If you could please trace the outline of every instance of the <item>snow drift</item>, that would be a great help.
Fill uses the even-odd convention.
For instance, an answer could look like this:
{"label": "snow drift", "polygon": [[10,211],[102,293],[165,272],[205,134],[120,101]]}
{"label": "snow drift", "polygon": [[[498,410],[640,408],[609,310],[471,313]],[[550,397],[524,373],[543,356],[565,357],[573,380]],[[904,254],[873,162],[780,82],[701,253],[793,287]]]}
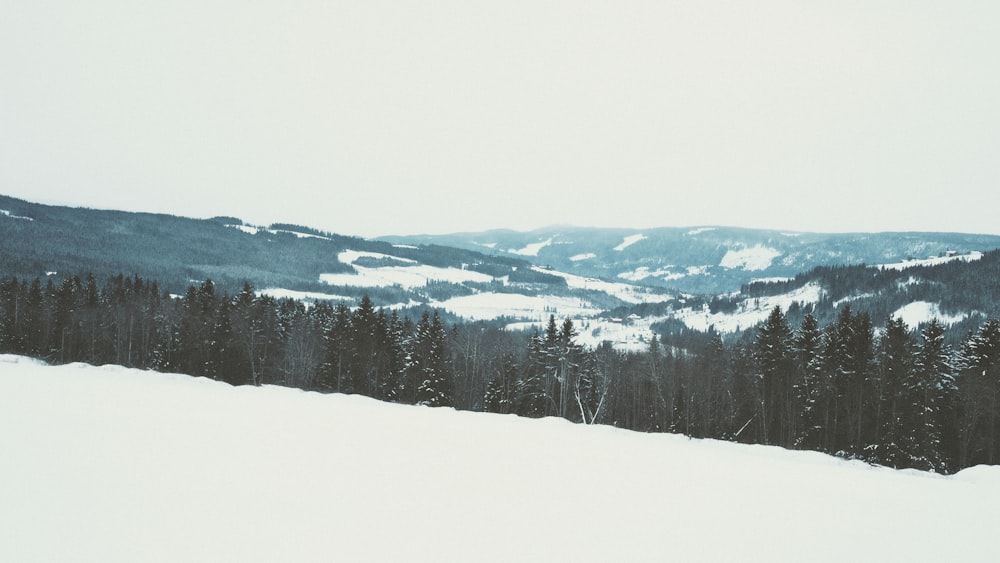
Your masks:
{"label": "snow drift", "polygon": [[358,396],[324,395],[274,387],[234,387],[201,378],[77,364],[55,367],[13,356],[0,356],[0,561],[630,561],[646,560],[707,561],[992,560],[996,553],[992,530],[1000,519],[1000,468],[976,467],[952,477],[877,468],[811,453],[574,425],[555,419],[540,420],[386,404]]}

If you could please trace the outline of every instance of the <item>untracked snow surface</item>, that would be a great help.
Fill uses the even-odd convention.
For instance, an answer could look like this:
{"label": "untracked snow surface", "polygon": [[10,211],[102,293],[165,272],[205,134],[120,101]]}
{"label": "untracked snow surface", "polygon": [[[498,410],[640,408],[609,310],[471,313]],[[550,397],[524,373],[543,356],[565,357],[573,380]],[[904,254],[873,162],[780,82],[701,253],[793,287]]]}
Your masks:
{"label": "untracked snow surface", "polygon": [[953,324],[961,321],[966,318],[966,314],[954,315],[948,315],[943,313],[937,303],[932,303],[924,301],[917,301],[908,304],[895,311],[891,316],[901,319],[906,325],[912,329],[916,329],[919,325],[929,322],[933,319],[937,319],[941,323],[947,325]]}
{"label": "untracked snow surface", "polygon": [[752,247],[738,250],[729,249],[720,262],[721,267],[733,269],[741,268],[748,271],[755,271],[764,270],[770,267],[773,260],[782,254],[781,252],[773,248],[767,247],[761,245],[757,245]]}
{"label": "untracked snow surface", "polygon": [[0,561],[271,561],[996,561],[995,527],[1000,520],[1000,468],[977,467],[951,477],[874,468],[817,454],[574,425],[555,419],[540,420],[385,404],[357,396],[323,395],[273,387],[233,387],[208,380],[110,367],[71,366],[49,367],[18,357],[0,356]]}

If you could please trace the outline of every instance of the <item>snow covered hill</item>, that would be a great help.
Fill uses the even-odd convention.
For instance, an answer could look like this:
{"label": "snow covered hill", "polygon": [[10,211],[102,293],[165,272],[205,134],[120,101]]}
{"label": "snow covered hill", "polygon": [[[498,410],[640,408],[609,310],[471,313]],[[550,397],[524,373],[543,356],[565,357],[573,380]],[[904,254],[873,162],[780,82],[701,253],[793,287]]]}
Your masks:
{"label": "snow covered hill", "polygon": [[734,291],[756,279],[793,276],[820,266],[849,264],[918,263],[929,258],[1000,248],[1000,236],[944,233],[805,233],[722,227],[631,229],[608,229],[573,227],[552,227],[526,232],[504,230],[438,235],[383,237],[385,241],[410,244],[435,244],[527,258],[536,264],[583,276],[637,282],[695,293],[724,293]]}
{"label": "snow covered hill", "polygon": [[386,404],[357,396],[323,395],[276,387],[242,388],[185,376],[79,364],[51,367],[16,356],[0,356],[0,561],[578,561],[993,561],[997,552],[991,531],[1000,518],[1000,467],[975,467],[951,477],[871,467],[818,454],[575,425],[556,419],[540,420]]}

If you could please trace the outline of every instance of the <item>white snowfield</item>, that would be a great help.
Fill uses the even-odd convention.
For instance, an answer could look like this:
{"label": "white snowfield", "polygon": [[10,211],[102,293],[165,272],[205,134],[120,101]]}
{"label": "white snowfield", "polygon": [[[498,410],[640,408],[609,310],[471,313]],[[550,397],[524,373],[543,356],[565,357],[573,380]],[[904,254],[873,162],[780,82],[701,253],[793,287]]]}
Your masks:
{"label": "white snowfield", "polygon": [[901,262],[889,264],[882,264],[876,267],[885,270],[902,270],[918,266],[933,266],[948,263],[954,261],[960,261],[969,262],[978,260],[983,257],[983,253],[979,251],[974,251],[964,254],[950,253],[944,256],[932,257],[921,259],[906,260]]}
{"label": "white snowfield", "polygon": [[226,227],[234,228],[251,235],[255,235],[262,231],[272,234],[291,234],[299,238],[312,238],[324,240],[331,240],[329,237],[289,230],[271,229],[247,225],[241,225],[227,224]]}
{"label": "white snowfield", "polygon": [[609,282],[593,278],[537,267],[531,268],[535,271],[564,278],[568,287],[602,292],[631,304],[665,302],[675,299],[673,295],[653,290],[649,288],[620,282]]}
{"label": "white snowfield", "polygon": [[531,296],[513,293],[485,292],[466,296],[461,296],[430,303],[431,307],[439,307],[469,320],[485,320],[508,316],[515,318],[530,319],[540,322],[547,320],[551,314],[560,319],[567,317],[592,316],[599,315],[602,311],[583,300],[573,297],[562,297],[547,295]]}
{"label": "white snowfield", "polygon": [[793,303],[797,302],[801,305],[818,302],[825,292],[819,284],[810,282],[785,294],[755,298],[748,298],[742,301],[734,313],[712,313],[706,308],[699,310],[688,308],[677,311],[673,316],[682,320],[688,327],[697,330],[706,331],[712,326],[718,333],[727,333],[751,328],[766,320],[771,311],[778,305],[785,312]]}
{"label": "white snowfield", "polygon": [[276,299],[291,299],[303,301],[344,301],[350,303],[356,300],[352,297],[343,296],[318,292],[311,292],[291,290],[279,288],[266,288],[256,292],[260,295],[266,295]]}
{"label": "white snowfield", "polygon": [[892,316],[900,319],[911,329],[915,329],[923,323],[927,323],[932,319],[937,319],[942,325],[949,325],[957,323],[965,319],[968,316],[964,314],[954,315],[946,315],[941,310],[939,304],[922,301],[915,301],[904,306],[894,312]]}
{"label": "white snowfield", "polygon": [[16,356],[0,356],[0,560],[13,562],[342,561],[996,561],[995,527],[1000,517],[1000,467],[975,467],[951,477],[871,467],[818,454],[575,425],[556,419],[541,420],[385,404],[359,396],[323,395],[276,387],[234,387],[204,379],[111,367],[47,366]]}
{"label": "white snowfield", "polygon": [[736,269],[741,268],[748,271],[755,271],[764,270],[771,266],[773,260],[782,254],[779,250],[761,245],[756,245],[752,247],[741,249],[729,249],[721,260],[719,265],[725,268]]}
{"label": "white snowfield", "polygon": [[527,244],[523,249],[511,249],[507,251],[512,254],[524,256],[537,256],[541,249],[552,244],[554,239],[550,237],[549,239],[540,242]]}
{"label": "white snowfield", "polygon": [[13,219],[32,221],[35,219],[25,216],[20,216],[12,214],[9,210],[0,209],[0,215]]}
{"label": "white snowfield", "polygon": [[[455,268],[444,268],[420,264],[412,260],[373,252],[347,250],[338,255],[339,261],[353,266],[358,273],[329,273],[320,275],[320,281],[335,286],[372,287],[400,286],[406,288],[422,287],[435,280],[458,283],[469,282],[482,282],[487,283],[493,281],[493,277],[483,273]],[[363,267],[353,263],[363,257],[392,260],[401,264],[381,267]]]}
{"label": "white snowfield", "polygon": [[613,248],[614,251],[623,251],[630,246],[638,242],[647,238],[645,234],[636,234],[634,235],[630,235],[625,237],[622,243]]}

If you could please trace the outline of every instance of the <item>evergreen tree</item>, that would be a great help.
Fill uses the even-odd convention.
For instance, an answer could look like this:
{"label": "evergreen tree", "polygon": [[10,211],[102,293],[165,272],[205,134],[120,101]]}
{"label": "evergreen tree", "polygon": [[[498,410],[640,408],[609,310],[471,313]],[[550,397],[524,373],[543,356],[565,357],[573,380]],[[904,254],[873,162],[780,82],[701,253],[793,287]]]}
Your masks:
{"label": "evergreen tree", "polygon": [[874,361],[874,337],[870,319],[866,314],[854,315],[849,306],[844,306],[841,311],[835,324],[827,327],[824,352],[826,382],[832,386],[824,408],[833,412],[826,412],[826,424],[824,446],[827,451],[841,455],[862,456],[867,436],[875,434],[870,429],[872,417],[869,410],[874,392],[871,378]]}
{"label": "evergreen tree", "polygon": [[908,393],[904,423],[905,452],[910,466],[919,469],[943,472],[949,468],[943,437],[945,423],[943,410],[953,389],[954,376],[948,347],[944,341],[945,328],[934,318],[921,332],[922,340],[917,347],[914,366],[910,377],[905,386]]}
{"label": "evergreen tree", "polygon": [[822,355],[823,335],[816,319],[812,314],[806,314],[797,332],[793,338],[792,347],[795,360],[795,370],[792,383],[792,395],[799,413],[794,444],[797,448],[819,449],[822,443],[823,407],[823,359]]}
{"label": "evergreen tree", "polygon": [[352,347],[351,336],[353,332],[351,324],[351,313],[345,303],[341,302],[336,306],[330,326],[326,329],[324,341],[325,354],[320,385],[323,389],[335,392],[347,392],[350,379],[351,353]]}
{"label": "evergreen tree", "polygon": [[351,356],[349,373],[350,377],[345,384],[347,388],[340,392],[360,393],[372,396],[377,388],[377,361],[378,345],[381,332],[378,321],[378,314],[369,296],[365,295],[360,302],[358,307],[353,313],[351,319]]}
{"label": "evergreen tree", "polygon": [[791,346],[792,334],[780,307],[775,307],[763,325],[759,328],[754,350],[758,412],[762,443],[791,446],[794,438],[794,429],[792,422],[798,414],[793,407],[790,382],[793,368]]}
{"label": "evergreen tree", "polygon": [[885,329],[879,344],[879,371],[878,384],[879,410],[877,418],[879,426],[878,435],[869,448],[866,457],[870,461],[898,468],[909,466],[910,460],[907,451],[909,447],[905,418],[910,411],[910,392],[908,386],[912,376],[913,366],[914,343],[909,331],[902,319],[891,317],[886,321]]}
{"label": "evergreen tree", "polygon": [[975,333],[970,335],[963,342],[958,363],[959,370],[956,383],[958,392],[958,467],[965,467],[982,463],[993,465],[1000,462],[1000,320],[990,319]]}
{"label": "evergreen tree", "polygon": [[496,374],[488,382],[483,402],[485,411],[503,414],[514,412],[515,403],[517,395],[518,371],[513,354],[508,352],[502,358]]}
{"label": "evergreen tree", "polygon": [[445,340],[446,336],[439,314],[435,311],[432,317],[425,311],[416,329],[416,336],[410,358],[410,368],[419,382],[416,391],[416,404],[439,407],[452,405],[452,383],[446,360]]}
{"label": "evergreen tree", "polygon": [[515,393],[512,412],[523,416],[535,418],[545,416],[548,408],[548,396],[545,389],[544,380],[546,373],[546,363],[545,342],[536,330],[529,338],[526,364],[519,377],[515,386]]}

